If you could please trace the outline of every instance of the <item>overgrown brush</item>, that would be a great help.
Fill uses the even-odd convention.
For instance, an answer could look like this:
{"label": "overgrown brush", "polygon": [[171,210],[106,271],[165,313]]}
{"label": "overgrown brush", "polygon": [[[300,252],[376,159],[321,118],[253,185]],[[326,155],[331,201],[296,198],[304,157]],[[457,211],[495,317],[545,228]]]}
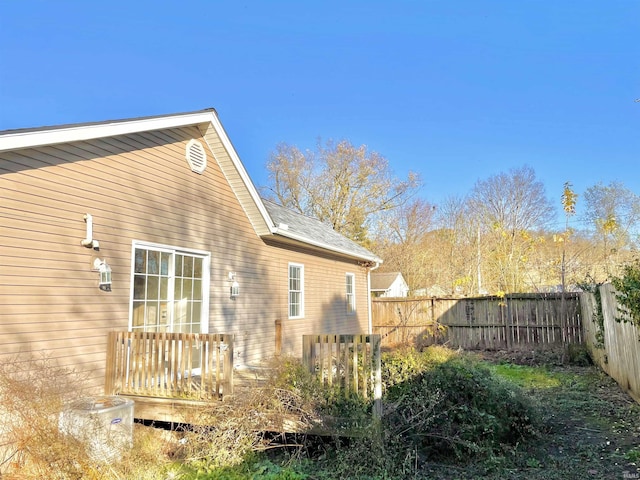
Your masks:
{"label": "overgrown brush", "polygon": [[0,366],[0,417],[2,421],[2,437],[0,469],[7,476],[13,475],[17,478],[82,478],[82,474],[89,469],[83,445],[61,434],[58,429],[58,416],[66,402],[81,395],[83,380],[74,372],[59,367],[50,359],[45,356],[37,357],[25,354],[4,362]]}
{"label": "overgrown brush", "polygon": [[345,396],[338,386],[329,387],[322,385],[318,379],[305,368],[299,359],[283,357],[270,362],[268,377],[265,381],[236,393],[228,403],[214,404],[199,411],[197,422],[204,426],[193,426],[184,433],[184,443],[179,456],[197,478],[215,478],[219,471],[242,471],[246,464],[254,462],[256,453],[286,448],[287,452],[299,452],[292,457],[299,460],[308,446],[302,443],[292,445],[283,434],[274,436],[272,432],[304,431],[323,426],[327,419],[349,420],[349,428],[371,420],[371,401],[352,395]]}
{"label": "overgrown brush", "polygon": [[265,435],[265,431],[284,432],[288,423],[302,429],[309,428],[319,420],[320,387],[316,380],[304,369],[298,360],[286,357],[272,363],[268,380],[237,391],[233,398],[200,409],[195,418],[197,425],[193,425],[183,432],[182,446],[178,454],[188,472],[185,478],[237,478],[233,475],[242,475],[248,464],[254,463],[256,453],[279,447],[281,443],[275,442],[272,435]]}
{"label": "overgrown brush", "polygon": [[[82,395],[83,379],[75,373],[59,367],[46,358],[10,362],[0,366],[0,406],[4,418],[2,441],[6,454],[1,460],[1,478],[38,478],[103,480],[135,478],[140,480],[179,479],[252,478],[259,470],[263,478],[305,478],[305,462],[296,462],[313,449],[304,436],[275,438],[264,431],[285,432],[293,425],[302,430],[318,426],[328,417],[351,418],[364,436],[346,441],[328,442],[321,447],[324,459],[314,463],[312,478],[404,478],[415,475],[429,462],[459,461],[474,456],[478,458],[498,455],[535,431],[537,412],[518,389],[493,375],[489,369],[470,357],[443,347],[431,347],[424,351],[407,350],[383,356],[384,410],[381,420],[372,419],[370,401],[356,396],[345,396],[338,386],[327,388],[296,359],[282,358],[273,362],[267,381],[236,393],[233,399],[218,402],[198,411],[193,426],[181,432],[168,433],[137,425],[134,431],[134,448],[116,461],[106,464],[93,464],[84,444],[58,432],[58,416],[66,402]],[[290,465],[270,461],[260,452],[273,452],[285,447]]]}
{"label": "overgrown brush", "polygon": [[164,478],[164,466],[169,461],[162,455],[168,451],[165,442],[147,430],[136,428],[134,436],[134,448],[129,452],[124,452],[120,460],[109,462],[94,461],[87,445],[71,436],[63,434],[59,428],[59,416],[68,402],[86,396],[86,378],[77,372],[57,365],[55,361],[45,355],[38,356],[24,354],[1,363],[0,371],[0,477],[10,479],[83,479],[98,480],[135,478],[140,480]]}
{"label": "overgrown brush", "polygon": [[[462,355],[436,365],[420,374],[408,385],[389,391],[389,402],[394,408],[389,411],[388,422],[396,431],[400,429],[404,441],[421,452],[425,459],[436,456],[441,458],[453,455],[459,459],[474,454],[483,454],[491,452],[506,444],[515,444],[535,431],[537,412],[519,388],[497,377],[485,366]],[[415,413],[424,411],[425,405],[430,405],[428,422]],[[417,415],[420,419],[419,423],[414,420]]]}
{"label": "overgrown brush", "polygon": [[536,432],[539,415],[536,409],[519,388],[497,377],[485,366],[467,355],[441,347],[431,347],[422,352],[407,350],[383,356],[383,375],[385,384],[384,413],[380,427],[372,426],[371,436],[351,443],[349,447],[338,450],[337,474],[341,478],[401,478],[415,474],[428,462],[460,462],[466,459],[499,456],[522,440]]}

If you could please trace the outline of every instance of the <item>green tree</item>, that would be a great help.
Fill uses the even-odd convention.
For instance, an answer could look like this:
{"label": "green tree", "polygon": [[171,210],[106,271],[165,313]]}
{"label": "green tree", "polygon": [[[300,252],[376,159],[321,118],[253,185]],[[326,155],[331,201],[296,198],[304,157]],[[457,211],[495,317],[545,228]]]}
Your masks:
{"label": "green tree", "polygon": [[606,278],[614,274],[615,266],[625,262],[632,248],[637,246],[638,232],[640,225],[640,197],[628,189],[621,182],[612,182],[607,185],[599,183],[586,189],[584,194],[585,210],[584,219],[591,225],[595,241],[600,245],[602,273],[597,276]]}
{"label": "green tree", "polygon": [[378,153],[369,150],[363,145],[357,147],[345,140],[336,143],[330,140],[323,144],[319,142],[315,150],[302,152],[296,147],[283,143],[277,146],[267,162],[269,178],[266,194],[268,198],[282,205],[330,224],[334,229],[357,242],[366,245],[370,240],[370,230],[376,216],[404,205],[416,191],[420,184],[419,176],[411,171],[404,180],[394,177],[385,158]]}

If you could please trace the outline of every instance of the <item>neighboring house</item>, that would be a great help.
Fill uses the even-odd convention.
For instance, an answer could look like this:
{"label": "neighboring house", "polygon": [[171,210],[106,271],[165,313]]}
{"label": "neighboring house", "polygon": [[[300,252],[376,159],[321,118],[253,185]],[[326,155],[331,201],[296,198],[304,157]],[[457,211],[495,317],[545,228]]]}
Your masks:
{"label": "neighboring house", "polygon": [[234,334],[235,366],[252,365],[275,354],[276,341],[284,354],[301,355],[303,333],[371,333],[369,275],[381,262],[380,258],[321,223],[261,199],[213,109],[191,113],[0,132],[0,362],[20,352],[45,353],[60,364],[86,373],[96,391],[104,385],[107,332],[114,331],[156,331]]}
{"label": "neighboring house", "polygon": [[371,274],[371,294],[375,297],[408,297],[409,288],[404,278],[400,272],[381,273],[375,272]]}

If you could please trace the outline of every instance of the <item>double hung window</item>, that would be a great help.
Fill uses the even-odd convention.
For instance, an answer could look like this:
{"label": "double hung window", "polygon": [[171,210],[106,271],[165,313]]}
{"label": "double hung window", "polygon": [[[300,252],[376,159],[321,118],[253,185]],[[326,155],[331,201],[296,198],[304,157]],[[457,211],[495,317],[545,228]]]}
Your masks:
{"label": "double hung window", "polygon": [[355,275],[352,273],[347,273],[345,279],[346,277],[346,291],[345,289],[346,297],[346,304],[347,314],[351,315],[355,313],[356,309],[355,296]]}
{"label": "double hung window", "polygon": [[289,318],[302,318],[304,315],[304,265],[289,263],[289,273],[288,277],[289,289],[288,302]]}

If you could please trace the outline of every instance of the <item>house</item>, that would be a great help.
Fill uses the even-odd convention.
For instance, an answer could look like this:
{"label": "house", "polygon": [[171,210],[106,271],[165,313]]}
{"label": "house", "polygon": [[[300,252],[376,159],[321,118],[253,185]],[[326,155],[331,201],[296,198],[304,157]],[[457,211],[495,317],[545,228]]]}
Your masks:
{"label": "house", "polygon": [[90,387],[98,393],[104,389],[108,332],[163,332],[220,333],[234,336],[233,365],[237,368],[255,365],[277,353],[301,356],[303,334],[338,333],[371,333],[369,284],[371,272],[382,259],[321,223],[261,199],[213,109],[187,113],[0,132],[0,362],[22,352],[45,353],[59,364],[86,373]]}
{"label": "house", "polygon": [[371,274],[371,294],[375,297],[408,297],[409,288],[404,278],[400,272],[389,272],[381,273],[375,272]]}

